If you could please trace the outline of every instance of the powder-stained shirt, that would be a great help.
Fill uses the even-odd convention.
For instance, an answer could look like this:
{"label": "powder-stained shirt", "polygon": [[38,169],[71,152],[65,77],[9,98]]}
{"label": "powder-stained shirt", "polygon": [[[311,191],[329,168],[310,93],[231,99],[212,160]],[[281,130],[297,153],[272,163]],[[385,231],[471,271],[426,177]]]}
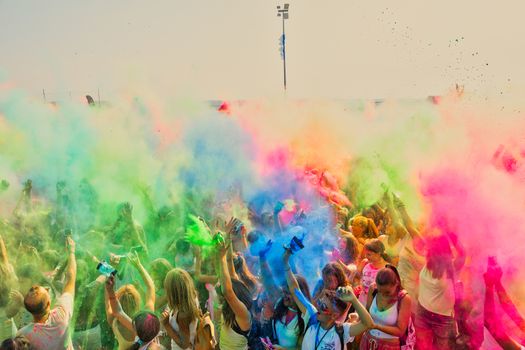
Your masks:
{"label": "powder-stained shirt", "polygon": [[375,283],[376,276],[380,269],[376,268],[370,263],[369,263],[364,266],[362,273],[361,282],[363,289],[358,299],[365,306],[367,302],[368,294],[369,290],[372,284]]}
{"label": "powder-stained shirt", "polygon": [[345,344],[352,342],[354,338],[350,336],[350,323],[343,323],[343,340],[344,344],[341,344],[340,338],[337,333],[335,325],[327,330],[321,328],[319,322],[310,326],[304,336],[302,346],[302,350],[342,350],[346,349]]}
{"label": "powder-stained shirt", "polygon": [[45,323],[31,323],[19,330],[18,335],[26,336],[35,350],[45,350],[49,349],[58,350],[73,350],[71,339],[68,329],[69,324],[72,316],[74,299],[73,295],[69,293],[63,293],[57,300],[56,307],[51,310],[48,318]]}

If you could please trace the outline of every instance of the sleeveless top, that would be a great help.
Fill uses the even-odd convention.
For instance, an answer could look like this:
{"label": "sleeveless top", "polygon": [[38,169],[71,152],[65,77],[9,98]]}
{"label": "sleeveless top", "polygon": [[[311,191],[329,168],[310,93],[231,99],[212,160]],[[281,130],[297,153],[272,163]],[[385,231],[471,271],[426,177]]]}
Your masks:
{"label": "sleeveless top", "polygon": [[[196,319],[191,322],[189,326],[190,336],[189,338],[190,342],[190,346],[185,349],[190,349],[192,348],[192,344],[194,344],[196,333],[198,320]],[[177,320],[178,310],[174,310],[170,316],[169,321],[170,324],[173,329],[178,333],[179,333],[179,326],[177,322]],[[171,349],[174,350],[185,350],[181,348],[180,348],[172,338],[171,343]]]}
{"label": "sleeveless top", "polygon": [[[380,311],[377,305],[377,296],[375,296],[370,307],[369,313],[376,324],[387,326],[394,326],[397,324],[398,316],[398,300],[386,310]],[[388,334],[376,329],[369,330],[369,334],[377,338],[388,339],[398,339],[395,336]]]}
{"label": "sleeveless top", "polygon": [[226,324],[223,317],[221,317],[220,335],[220,339],[219,344],[221,350],[248,350],[248,338],[249,331],[242,331],[239,327],[236,322],[231,327]]}

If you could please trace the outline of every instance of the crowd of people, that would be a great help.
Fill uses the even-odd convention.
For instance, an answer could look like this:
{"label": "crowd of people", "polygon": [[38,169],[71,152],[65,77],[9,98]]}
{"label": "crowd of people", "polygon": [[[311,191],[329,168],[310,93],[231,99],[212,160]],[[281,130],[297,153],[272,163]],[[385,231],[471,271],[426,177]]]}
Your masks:
{"label": "crowd of people", "polygon": [[[282,212],[287,198],[276,199],[269,208],[249,202],[242,203],[249,214],[245,220],[210,211],[208,199],[199,205],[156,207],[156,203],[143,190],[145,207],[150,209],[149,221],[142,226],[135,220],[131,203],[120,204],[110,225],[96,227],[103,221],[96,205],[96,192],[86,180],[79,185],[88,200],[73,203],[63,182],[58,182],[56,199],[48,201],[46,206],[34,200],[32,182],[26,181],[12,216],[0,222],[0,349],[141,349],[219,349],[223,350],[272,349],[334,350],[339,349],[478,349],[483,341],[483,331],[472,326],[459,277],[467,255],[454,232],[423,232],[425,228],[413,222],[400,198],[388,191],[374,205],[362,207],[348,199],[353,196],[334,187],[334,180],[326,173],[319,173],[317,182],[331,184],[333,190],[325,190],[318,198],[333,216],[329,221],[330,232],[336,232],[332,246],[310,239],[306,224],[310,213],[292,200],[286,203],[293,215],[286,221]],[[525,323],[501,283],[502,271],[495,258],[490,258],[484,277],[486,285],[484,324],[504,349],[520,349],[520,338],[509,334],[498,320],[501,313],[496,311],[495,294],[519,329],[525,330]],[[212,241],[188,236],[188,223],[198,226]],[[302,249],[307,243],[321,245],[319,250]],[[82,208],[83,215],[73,215],[72,206]],[[286,244],[277,244],[281,237],[286,237]]]}

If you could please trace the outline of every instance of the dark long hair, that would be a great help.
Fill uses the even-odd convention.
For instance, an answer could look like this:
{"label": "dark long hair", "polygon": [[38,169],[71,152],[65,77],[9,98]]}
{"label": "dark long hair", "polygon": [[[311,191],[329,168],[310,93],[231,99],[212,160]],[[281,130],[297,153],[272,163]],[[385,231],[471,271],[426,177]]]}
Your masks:
{"label": "dark long hair", "polygon": [[400,276],[395,266],[388,264],[385,267],[379,270],[376,276],[376,283],[378,286],[391,285],[398,285],[397,291],[398,293],[403,289],[401,281]]}
{"label": "dark long hair", "polygon": [[[248,310],[251,310],[252,302],[252,296],[249,290],[244,283],[236,279],[231,279],[232,287],[235,294],[238,299],[245,305]],[[222,312],[225,323],[227,325],[231,328],[234,323],[236,318],[234,313],[230,306],[225,299],[222,304]]]}
{"label": "dark long hair", "polygon": [[[282,297],[275,307],[274,313],[272,317],[273,321],[276,322],[281,321],[286,314],[288,309],[284,304]],[[311,297],[309,287],[306,280],[303,276],[296,274],[295,276],[298,283],[301,291],[304,296],[311,302]],[[297,336],[301,335],[305,329],[305,324],[300,312],[298,312],[298,322],[296,332]],[[294,293],[294,291],[289,291],[290,293]]]}
{"label": "dark long hair", "polygon": [[353,235],[347,234],[340,237],[345,240],[346,244],[345,252],[344,253],[345,257],[349,258],[350,261],[345,261],[345,263],[356,263],[358,259],[359,253],[359,242]]}
{"label": "dark long hair", "polygon": [[235,256],[233,260],[235,270],[238,275],[240,279],[246,286],[249,289],[253,297],[257,293],[258,285],[257,279],[254,276],[249,269],[243,256],[239,254],[239,255]]}
{"label": "dark long hair", "polygon": [[376,238],[369,240],[366,244],[365,242],[364,248],[368,250],[369,251],[379,254],[384,260],[390,263],[391,259],[389,255],[385,253],[385,248],[384,244],[378,239]]}

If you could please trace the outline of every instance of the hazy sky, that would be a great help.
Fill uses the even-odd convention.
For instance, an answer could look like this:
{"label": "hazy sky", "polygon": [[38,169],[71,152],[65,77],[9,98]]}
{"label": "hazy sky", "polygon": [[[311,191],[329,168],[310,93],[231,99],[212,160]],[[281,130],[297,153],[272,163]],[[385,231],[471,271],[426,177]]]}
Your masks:
{"label": "hazy sky", "polygon": [[[49,95],[63,96],[71,90],[73,95],[100,90],[104,98],[138,86],[166,95],[192,95],[202,98],[245,98],[282,95],[282,63],[278,50],[282,24],[276,14],[277,2],[265,0],[155,0],[151,1],[125,0],[0,0],[0,72],[13,84],[38,96],[44,87]],[[371,1],[290,0],[290,18],[287,22],[288,95],[294,97],[366,98],[423,96],[443,93],[457,82],[483,94],[497,94],[500,90],[525,86],[525,27],[522,20],[525,4],[522,0],[497,2],[480,0],[408,1],[375,0]]]}

